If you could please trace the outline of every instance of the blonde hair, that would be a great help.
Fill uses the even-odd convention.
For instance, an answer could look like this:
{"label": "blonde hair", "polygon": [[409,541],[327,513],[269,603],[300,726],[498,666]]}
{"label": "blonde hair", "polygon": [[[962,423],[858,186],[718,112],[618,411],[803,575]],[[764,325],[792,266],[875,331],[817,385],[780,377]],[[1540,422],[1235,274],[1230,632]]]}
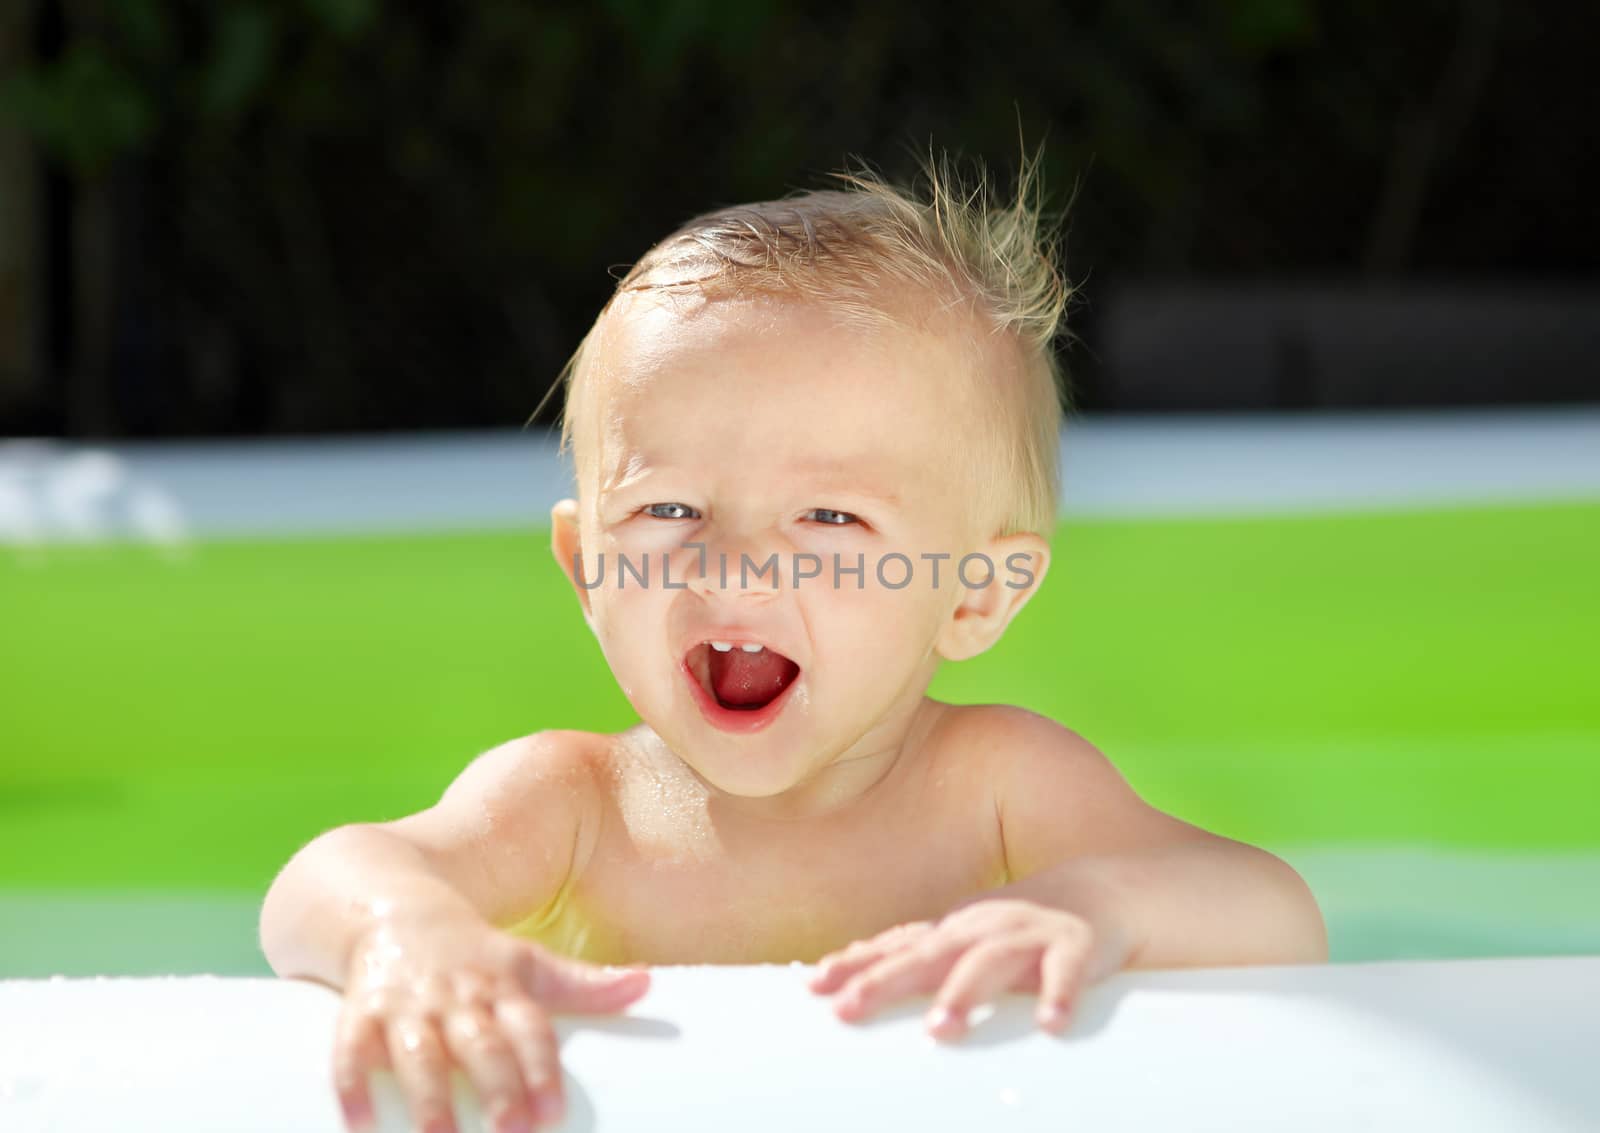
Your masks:
{"label": "blonde hair", "polygon": [[[825,304],[850,324],[878,324],[898,318],[907,286],[938,301],[937,311],[968,310],[992,336],[1009,339],[1020,353],[1018,389],[994,399],[998,411],[991,427],[1002,461],[990,493],[1000,514],[998,534],[1026,531],[1047,534],[1054,525],[1058,498],[1058,440],[1064,399],[1055,345],[1072,291],[1057,265],[1057,241],[1042,212],[1037,156],[1023,160],[1013,191],[1001,201],[981,164],[966,178],[949,157],[927,158],[918,185],[903,189],[863,166],[831,175],[842,188],[803,192],[786,198],[714,210],[692,219],[650,249],[621,280],[595,326],[619,296],[634,292],[691,289],[711,298],[752,293],[789,295]],[[573,443],[572,410],[584,351],[594,334],[592,328],[558,379],[568,395],[561,428],[563,452]]]}

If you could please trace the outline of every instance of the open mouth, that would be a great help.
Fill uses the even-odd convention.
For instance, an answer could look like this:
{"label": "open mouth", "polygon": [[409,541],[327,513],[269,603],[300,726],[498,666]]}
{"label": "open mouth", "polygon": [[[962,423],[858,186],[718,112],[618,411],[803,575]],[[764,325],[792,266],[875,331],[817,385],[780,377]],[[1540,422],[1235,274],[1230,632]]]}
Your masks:
{"label": "open mouth", "polygon": [[698,682],[708,701],[724,711],[754,713],[766,708],[778,699],[799,675],[800,669],[795,662],[775,650],[761,644],[708,641],[692,647],[685,658],[685,665],[692,679]]}

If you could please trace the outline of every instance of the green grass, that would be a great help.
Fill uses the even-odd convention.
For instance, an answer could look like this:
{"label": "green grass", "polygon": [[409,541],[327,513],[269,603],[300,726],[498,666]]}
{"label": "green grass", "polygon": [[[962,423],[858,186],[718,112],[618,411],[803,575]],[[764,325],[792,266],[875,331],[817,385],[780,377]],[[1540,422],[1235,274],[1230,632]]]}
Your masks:
{"label": "green grass", "polygon": [[[1102,746],[1150,801],[1228,835],[1276,846],[1421,842],[1463,848],[1571,849],[1600,847],[1600,504],[1285,519],[1079,522],[1062,527],[1048,584],[994,652],[941,673],[934,693],[954,700],[1016,702],[1063,720]],[[333,824],[395,816],[428,805],[476,751],[540,727],[620,728],[632,720],[538,531],[518,534],[206,543],[176,562],[143,547],[51,548],[27,557],[0,551],[0,889],[262,888],[296,846]]]}

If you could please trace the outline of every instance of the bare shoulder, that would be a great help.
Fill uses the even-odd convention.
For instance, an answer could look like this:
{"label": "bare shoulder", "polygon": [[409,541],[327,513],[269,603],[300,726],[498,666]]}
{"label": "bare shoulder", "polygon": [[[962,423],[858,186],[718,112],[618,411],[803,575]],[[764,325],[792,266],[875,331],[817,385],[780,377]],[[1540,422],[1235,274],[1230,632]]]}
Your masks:
{"label": "bare shoulder", "polygon": [[515,920],[547,899],[581,866],[599,819],[600,785],[611,737],[576,731],[545,731],[513,739],[480,754],[461,772],[432,807],[383,826],[417,846],[482,908],[495,911],[496,919]]}
{"label": "bare shoulder", "polygon": [[472,761],[447,789],[440,803],[518,809],[533,798],[548,802],[552,794],[581,795],[596,788],[612,738],[582,731],[550,730],[515,738],[485,752]]}
{"label": "bare shoulder", "polygon": [[946,714],[947,741],[952,748],[982,756],[987,789],[992,793],[1010,874],[1017,878],[1074,855],[1117,852],[1205,836],[1204,832],[1147,804],[1105,753],[1081,734],[1046,716],[1013,705],[965,705]]}
{"label": "bare shoulder", "polygon": [[982,755],[991,781],[1040,770],[1052,775],[1074,774],[1119,776],[1109,760],[1083,736],[1050,718],[1020,707],[1000,704],[947,705],[938,725],[938,740],[940,748],[962,752],[961,758],[971,758],[974,753]]}

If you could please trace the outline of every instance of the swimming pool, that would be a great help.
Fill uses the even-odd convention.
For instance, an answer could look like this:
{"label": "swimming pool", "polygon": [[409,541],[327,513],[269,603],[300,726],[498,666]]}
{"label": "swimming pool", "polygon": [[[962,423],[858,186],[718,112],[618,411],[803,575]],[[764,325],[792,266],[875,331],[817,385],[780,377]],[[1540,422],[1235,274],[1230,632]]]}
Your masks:
{"label": "swimming pool", "polygon": [[[1303,871],[1327,912],[1336,960],[1600,952],[1600,859],[1600,586],[1600,412],[1565,411],[1276,421],[1086,422],[1068,429],[1067,505],[1050,582],[995,652],[942,673],[934,693],[956,700],[1011,700],[1064,720],[1099,744],[1152,802],[1220,832],[1269,846]],[[510,736],[554,724],[620,728],[631,719],[552,563],[538,526],[563,474],[540,440],[515,435],[417,440],[75,450],[0,448],[0,976],[265,972],[253,939],[256,904],[276,868],[304,841],[332,824],[394,816],[429,804],[470,755]]]}

